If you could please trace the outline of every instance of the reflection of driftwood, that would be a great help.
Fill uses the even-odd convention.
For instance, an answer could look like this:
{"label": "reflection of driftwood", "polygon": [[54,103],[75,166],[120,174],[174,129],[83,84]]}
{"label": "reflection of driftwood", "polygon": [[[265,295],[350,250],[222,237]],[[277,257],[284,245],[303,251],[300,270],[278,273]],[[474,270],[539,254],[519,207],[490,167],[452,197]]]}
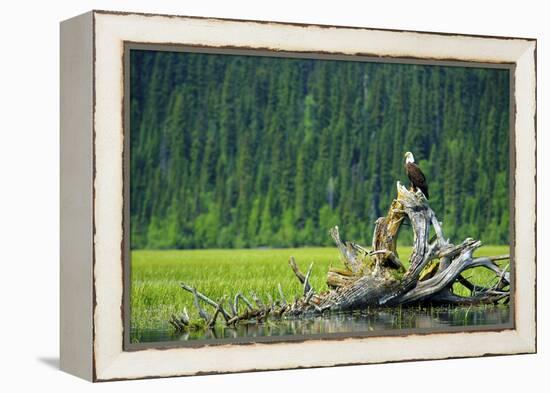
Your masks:
{"label": "reflection of driftwood", "polygon": [[[224,308],[223,301],[216,302],[182,282],[181,287],[193,294],[197,310],[208,326],[214,325],[219,314],[223,317],[228,327],[244,321],[263,321],[270,315],[277,317],[321,313],[327,310],[355,310],[375,306],[389,306],[424,303],[465,304],[495,303],[502,300],[507,301],[509,297],[510,276],[506,269],[501,269],[494,261],[509,259],[509,255],[473,258],[474,251],[481,246],[481,241],[468,238],[456,246],[444,237],[441,225],[421,192],[414,192],[397,183],[397,197],[392,203],[386,216],[376,221],[371,250],[351,242],[341,242],[338,227],[331,228],[330,234],[340,252],[344,269],[330,268],[327,277],[328,291],[321,293],[316,292],[309,281],[313,263],[304,275],[292,256],[288,263],[303,287],[302,296],[288,303],[279,284],[280,299],[265,302],[256,294],[252,293],[253,304],[241,293],[236,295],[233,303],[229,302],[229,312]],[[414,242],[408,268],[400,261],[397,251],[397,238],[402,223],[406,218],[410,221],[414,236]],[[481,266],[492,271],[497,281],[489,287],[475,285],[462,275],[463,271]],[[170,323],[179,330],[185,330],[190,321],[186,311],[181,317],[173,317]],[[470,296],[459,296],[453,292],[453,286],[456,282],[470,291]],[[211,317],[200,305],[201,301],[215,308]],[[430,239],[431,227],[435,235]]]}

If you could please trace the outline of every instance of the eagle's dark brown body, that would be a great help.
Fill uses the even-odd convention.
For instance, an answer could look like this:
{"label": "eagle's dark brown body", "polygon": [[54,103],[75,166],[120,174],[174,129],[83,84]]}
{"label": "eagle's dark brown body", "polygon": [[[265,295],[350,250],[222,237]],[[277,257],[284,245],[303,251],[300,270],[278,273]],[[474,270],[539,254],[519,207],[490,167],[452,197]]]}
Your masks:
{"label": "eagle's dark brown body", "polygon": [[428,185],[425,177],[423,173],[416,163],[412,162],[413,163],[406,163],[405,166],[407,175],[412,185],[414,190],[420,189],[427,199],[429,199]]}

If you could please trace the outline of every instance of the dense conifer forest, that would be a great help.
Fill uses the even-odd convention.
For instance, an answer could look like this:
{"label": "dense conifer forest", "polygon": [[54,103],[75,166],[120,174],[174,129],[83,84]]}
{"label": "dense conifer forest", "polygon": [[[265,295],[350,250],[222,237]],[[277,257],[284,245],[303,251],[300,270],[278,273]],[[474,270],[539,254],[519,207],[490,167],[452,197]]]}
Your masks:
{"label": "dense conifer forest", "polygon": [[507,244],[509,240],[509,70],[379,63],[132,50],[130,64],[130,207],[131,245],[132,249],[279,247],[333,244],[327,232],[331,226],[339,225],[345,238],[367,245],[370,241],[375,220],[384,214],[395,195],[395,181],[407,182],[402,160],[406,151],[412,151],[428,179],[430,190],[430,204],[443,223],[450,239],[479,238],[486,244]]}

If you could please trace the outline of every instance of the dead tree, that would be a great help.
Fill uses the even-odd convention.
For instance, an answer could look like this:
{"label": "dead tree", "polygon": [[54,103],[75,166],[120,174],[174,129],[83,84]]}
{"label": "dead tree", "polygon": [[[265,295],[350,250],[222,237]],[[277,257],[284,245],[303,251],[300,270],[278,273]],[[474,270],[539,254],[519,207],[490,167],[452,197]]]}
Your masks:
{"label": "dead tree", "polygon": [[[301,272],[294,258],[290,256],[289,265],[303,288],[301,296],[288,302],[279,284],[279,299],[264,301],[255,293],[251,294],[252,302],[240,292],[225,305],[225,300],[215,301],[183,282],[180,286],[194,296],[194,303],[201,318],[205,320],[207,326],[213,326],[218,316],[222,316],[229,327],[242,322],[261,322],[270,317],[276,318],[315,314],[326,312],[414,304],[488,304],[508,301],[510,294],[510,276],[507,269],[501,269],[496,261],[509,259],[509,255],[486,257],[474,257],[474,251],[481,246],[481,241],[468,238],[456,245],[444,236],[442,226],[422,193],[409,190],[397,182],[397,198],[393,200],[386,216],[376,220],[371,249],[349,242],[341,242],[338,227],[331,228],[330,234],[340,252],[344,269],[330,268],[327,277],[328,291],[320,293],[313,288],[309,280],[313,264],[311,264],[305,274]],[[413,250],[408,262],[408,267],[400,260],[397,250],[397,240],[400,229],[406,218],[410,223],[414,237]],[[491,270],[495,276],[495,283],[487,287],[476,285],[463,276],[465,270],[480,267]],[[170,322],[177,330],[185,330],[189,324],[189,318],[185,309],[182,317],[173,316]],[[454,283],[459,283],[470,292],[469,296],[461,296],[453,292]],[[213,307],[214,313],[211,317],[201,306],[201,302]],[[430,238],[430,228],[433,228],[434,236]]]}

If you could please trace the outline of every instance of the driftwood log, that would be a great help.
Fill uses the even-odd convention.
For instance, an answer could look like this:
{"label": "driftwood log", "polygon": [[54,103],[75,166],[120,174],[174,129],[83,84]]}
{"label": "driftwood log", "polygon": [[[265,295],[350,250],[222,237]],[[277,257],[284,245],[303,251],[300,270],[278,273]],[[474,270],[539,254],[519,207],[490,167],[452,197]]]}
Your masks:
{"label": "driftwood log", "polygon": [[[256,293],[250,293],[250,300],[243,293],[238,293],[230,299],[213,300],[183,282],[180,287],[194,295],[194,305],[207,327],[213,327],[220,315],[230,327],[242,322],[261,322],[269,318],[318,314],[332,311],[355,310],[377,307],[418,304],[489,304],[508,301],[510,294],[510,276],[508,271],[498,266],[495,261],[509,259],[509,255],[486,257],[473,257],[474,251],[481,246],[481,241],[468,238],[459,244],[454,244],[444,237],[442,226],[422,193],[409,190],[397,182],[397,197],[393,201],[386,216],[376,220],[371,249],[349,242],[341,242],[338,227],[331,228],[330,234],[340,252],[344,269],[331,268],[327,275],[328,292],[317,292],[309,281],[313,263],[304,274],[292,256],[289,261],[290,267],[302,285],[303,290],[301,296],[288,302],[279,284],[279,299],[262,300]],[[405,220],[409,221],[414,235],[413,250],[406,267],[399,257],[397,250],[397,241],[400,228]],[[495,283],[489,286],[476,285],[463,276],[463,271],[482,266],[495,274]],[[172,316],[170,322],[178,331],[188,330],[190,319],[186,309],[181,316]],[[470,292],[469,296],[459,296],[452,291],[454,283],[459,283]],[[202,302],[214,309],[212,316],[201,306]],[[434,236],[430,238],[430,228],[433,228]]]}

